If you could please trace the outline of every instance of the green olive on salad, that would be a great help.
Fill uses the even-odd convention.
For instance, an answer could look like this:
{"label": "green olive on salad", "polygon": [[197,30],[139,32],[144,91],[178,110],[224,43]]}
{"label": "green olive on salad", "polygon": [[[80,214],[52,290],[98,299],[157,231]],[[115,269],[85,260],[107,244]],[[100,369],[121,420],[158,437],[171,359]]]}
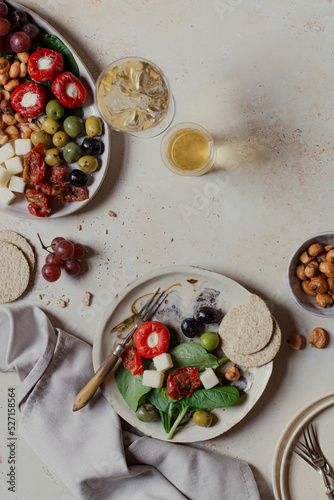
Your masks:
{"label": "green olive on salad", "polygon": [[70,138],[66,132],[62,131],[58,131],[53,135],[52,140],[53,144],[57,147],[63,147],[70,142]]}
{"label": "green olive on salad", "polygon": [[56,99],[52,99],[47,103],[46,108],[45,110],[48,117],[54,120],[61,120],[63,117],[65,113],[65,107]]}
{"label": "green olive on salad", "polygon": [[79,145],[73,142],[68,142],[65,146],[63,151],[63,155],[66,162],[70,164],[76,162],[81,158],[82,154],[82,153],[81,149]]}
{"label": "green olive on salad", "polygon": [[64,120],[63,127],[64,125],[64,130],[71,138],[75,138],[82,134],[84,130],[84,124],[82,119],[78,117],[73,115],[68,117]]}
{"label": "green olive on salad", "polygon": [[57,166],[61,164],[63,160],[62,154],[61,151],[56,148],[52,148],[45,151],[45,163],[50,166]]}
{"label": "green olive on salad", "polygon": [[78,162],[79,169],[86,173],[90,173],[95,171],[98,167],[98,161],[96,157],[89,155],[80,158]]}
{"label": "green olive on salad", "polygon": [[219,343],[219,337],[217,333],[213,332],[205,332],[200,338],[200,344],[208,351],[212,351],[216,349],[218,347]]}
{"label": "green olive on salad", "polygon": [[32,133],[30,137],[32,143],[35,147],[38,143],[42,143],[46,150],[52,147],[52,140],[50,135],[43,130],[38,130],[33,132]]}
{"label": "green olive on salad", "polygon": [[136,415],[139,420],[143,422],[152,422],[158,419],[158,414],[154,406],[150,404],[144,404],[140,406],[136,412]]}
{"label": "green olive on salad", "polygon": [[42,129],[47,133],[51,135],[54,135],[57,131],[59,129],[60,125],[57,121],[49,117],[45,117],[42,121]]}
{"label": "green olive on salad", "polygon": [[85,124],[85,130],[87,135],[91,137],[99,136],[103,133],[102,121],[101,119],[95,116],[91,116],[86,119]]}
{"label": "green olive on salad", "polygon": [[213,417],[211,413],[206,411],[196,411],[193,415],[193,422],[197,425],[203,427],[209,427],[212,423]]}

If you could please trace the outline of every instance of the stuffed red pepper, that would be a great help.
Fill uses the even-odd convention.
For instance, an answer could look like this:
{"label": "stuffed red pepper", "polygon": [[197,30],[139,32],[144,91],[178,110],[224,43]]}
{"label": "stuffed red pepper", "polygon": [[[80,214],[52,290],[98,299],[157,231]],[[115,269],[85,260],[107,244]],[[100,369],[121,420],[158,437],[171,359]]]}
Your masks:
{"label": "stuffed red pepper", "polygon": [[41,84],[33,82],[27,82],[20,85],[12,92],[11,97],[11,104],[15,111],[19,113],[25,117],[36,117],[42,113],[43,113],[48,100],[47,93],[43,86]]}
{"label": "stuffed red pepper", "polygon": [[28,72],[32,79],[38,82],[50,82],[54,80],[63,70],[64,62],[62,54],[53,50],[46,48],[40,48],[31,54],[28,61]]}
{"label": "stuffed red pepper", "polygon": [[73,109],[83,105],[87,97],[87,90],[79,79],[72,73],[67,71],[68,72],[61,73],[55,80],[52,85],[52,90],[54,94],[61,104],[67,108]]}

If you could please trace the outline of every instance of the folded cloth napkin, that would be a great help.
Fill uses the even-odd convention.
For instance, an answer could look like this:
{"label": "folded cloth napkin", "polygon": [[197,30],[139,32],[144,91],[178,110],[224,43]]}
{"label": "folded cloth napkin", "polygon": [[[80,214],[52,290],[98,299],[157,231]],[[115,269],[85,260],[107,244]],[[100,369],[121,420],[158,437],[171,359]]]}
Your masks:
{"label": "folded cloth napkin", "polygon": [[91,346],[61,330],[54,328],[44,313],[35,306],[0,306],[0,371],[16,370],[22,382],[18,395],[18,402],[21,413],[19,431],[36,453],[54,473],[58,475],[78,499],[89,500],[171,500],[211,498],[215,499],[256,500],[260,498],[251,470],[246,463],[189,446],[165,442],[122,431],[120,418],[99,391],[84,410],[73,413],[72,408],[75,397],[93,374]]}

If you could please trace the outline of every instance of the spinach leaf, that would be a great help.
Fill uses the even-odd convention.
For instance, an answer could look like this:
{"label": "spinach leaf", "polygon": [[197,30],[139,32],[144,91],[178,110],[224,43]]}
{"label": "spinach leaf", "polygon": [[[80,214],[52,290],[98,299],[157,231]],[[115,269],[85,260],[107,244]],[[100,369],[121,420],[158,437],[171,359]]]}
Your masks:
{"label": "spinach leaf", "polygon": [[72,53],[62,41],[55,35],[45,34],[40,38],[40,44],[44,47],[49,48],[61,53],[64,57],[64,71],[71,71],[75,76],[79,77],[80,75],[78,66]]}
{"label": "spinach leaf", "polygon": [[79,118],[83,118],[84,116],[84,114],[83,107],[81,106],[77,108],[67,109],[66,108],[63,120],[64,119],[68,116],[78,116]]}
{"label": "spinach leaf", "polygon": [[196,343],[191,342],[187,342],[179,345],[174,348],[170,351],[174,364],[174,367],[179,368],[187,367],[188,366],[193,367],[197,367],[199,371],[203,371],[205,368],[209,368],[216,369],[219,365],[218,359],[214,355],[207,352],[205,348],[200,345]]}
{"label": "spinach leaf", "polygon": [[130,371],[124,368],[122,364],[119,364],[116,370],[115,374],[115,378],[118,389],[122,396],[125,401],[134,412],[137,410],[139,401],[143,395],[148,393],[151,389],[151,388],[142,384],[142,375],[133,376]]}
{"label": "spinach leaf", "polygon": [[184,398],[179,402],[182,404],[197,410],[203,410],[215,408],[219,408],[231,406],[237,402],[239,398],[239,394],[238,390],[234,387],[230,386],[220,386],[209,389],[199,389],[195,391],[189,398]]}

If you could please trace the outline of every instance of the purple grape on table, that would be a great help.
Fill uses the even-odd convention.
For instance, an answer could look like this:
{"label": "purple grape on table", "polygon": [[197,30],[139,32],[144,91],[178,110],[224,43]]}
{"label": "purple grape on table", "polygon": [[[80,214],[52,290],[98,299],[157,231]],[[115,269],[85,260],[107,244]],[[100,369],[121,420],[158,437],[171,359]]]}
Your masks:
{"label": "purple grape on table", "polygon": [[74,253],[74,245],[70,242],[66,240],[61,240],[56,246],[54,250],[54,253],[62,260],[67,260],[72,258]]}
{"label": "purple grape on table", "polygon": [[0,36],[6,36],[9,32],[10,28],[10,24],[8,20],[4,18],[0,17]]}
{"label": "purple grape on table", "polygon": [[42,268],[42,275],[46,281],[50,282],[54,282],[58,280],[59,279],[61,275],[61,271],[60,267],[54,264],[45,264]]}
{"label": "purple grape on table", "polygon": [[52,253],[48,253],[46,257],[45,262],[48,264],[52,264],[56,265],[60,267],[63,267],[64,265],[64,261],[63,261],[56,256],[56,255]]}
{"label": "purple grape on table", "polygon": [[18,10],[14,10],[9,14],[8,19],[10,23],[12,29],[20,28],[29,22],[27,14],[25,12]]}
{"label": "purple grape on table", "polygon": [[6,17],[8,13],[8,9],[7,5],[3,2],[1,0],[0,5],[0,16],[1,18],[5,18]]}
{"label": "purple grape on table", "polygon": [[75,243],[74,246],[74,251],[73,258],[76,259],[81,259],[85,257],[86,255],[86,250],[85,246],[80,243]]}
{"label": "purple grape on table", "polygon": [[64,266],[67,273],[72,276],[76,276],[80,273],[81,267],[80,263],[78,260],[74,259],[70,259],[66,261]]}
{"label": "purple grape on table", "polygon": [[29,24],[25,24],[22,28],[22,31],[26,33],[29,37],[31,41],[31,43],[35,43],[38,39],[40,34],[40,32],[39,28],[35,25],[31,23],[27,23]]}
{"label": "purple grape on table", "polygon": [[51,245],[51,246],[55,246],[61,241],[65,240],[65,238],[63,237],[56,237],[52,240]]}
{"label": "purple grape on table", "polygon": [[13,51],[18,53],[23,52],[28,52],[30,48],[31,44],[31,41],[28,35],[22,31],[20,31],[13,34],[10,39],[10,45]]}

